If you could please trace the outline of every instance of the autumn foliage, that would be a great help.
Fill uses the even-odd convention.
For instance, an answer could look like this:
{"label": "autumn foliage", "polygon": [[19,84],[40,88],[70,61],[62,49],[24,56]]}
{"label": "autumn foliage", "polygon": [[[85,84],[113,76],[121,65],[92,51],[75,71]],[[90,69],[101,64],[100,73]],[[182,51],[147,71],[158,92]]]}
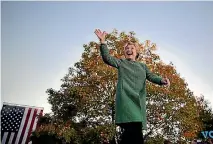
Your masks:
{"label": "autumn foliage", "polygon": [[[114,124],[114,116],[115,112],[114,108],[117,78],[117,70],[105,64],[101,58],[99,48],[99,43],[92,41],[89,43],[83,45],[84,49],[81,59],[77,62],[73,68],[69,68],[68,74],[62,79],[62,84],[60,90],[47,89],[47,93],[49,94],[48,102],[52,105],[52,110],[56,119],[59,121],[65,121],[70,120],[79,125],[75,128],[78,134],[82,135],[82,139],[86,138],[91,140],[86,143],[92,143],[94,135],[88,138],[84,134],[92,131],[97,133],[95,135],[104,136],[109,140],[117,139],[119,135]],[[144,132],[145,134],[145,138],[148,139],[157,135],[165,136],[174,141],[185,139],[183,140],[185,141],[193,138],[183,135],[187,131],[196,133],[202,129],[199,119],[197,104],[195,97],[188,87],[186,82],[176,70],[174,64],[165,64],[155,52],[158,46],[149,40],[143,42],[136,38],[134,32],[129,32],[133,37],[132,41],[138,41],[140,48],[140,57],[136,60],[145,63],[146,63],[152,72],[169,78],[171,82],[170,89],[147,82],[147,106],[148,130]],[[123,58],[123,45],[127,42],[129,34],[123,32],[119,33],[116,29],[114,31],[108,34],[106,39],[108,47],[112,56],[119,58]]]}

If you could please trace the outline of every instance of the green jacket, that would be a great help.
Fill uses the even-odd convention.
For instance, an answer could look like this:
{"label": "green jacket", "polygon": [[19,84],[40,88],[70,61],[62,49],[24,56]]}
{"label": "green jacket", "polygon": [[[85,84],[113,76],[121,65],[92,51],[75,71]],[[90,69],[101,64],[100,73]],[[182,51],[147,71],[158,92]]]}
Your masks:
{"label": "green jacket", "polygon": [[141,129],[147,129],[146,107],[146,79],[147,79],[152,82],[160,85],[161,84],[161,80],[162,78],[150,72],[150,71],[146,65],[146,64],[140,62],[132,61],[125,59],[118,59],[110,55],[106,44],[101,44],[100,46],[100,50],[103,61],[107,64],[118,69],[118,80],[116,90],[115,111],[116,117],[115,115],[115,120],[116,124],[131,122],[142,122],[143,128]]}

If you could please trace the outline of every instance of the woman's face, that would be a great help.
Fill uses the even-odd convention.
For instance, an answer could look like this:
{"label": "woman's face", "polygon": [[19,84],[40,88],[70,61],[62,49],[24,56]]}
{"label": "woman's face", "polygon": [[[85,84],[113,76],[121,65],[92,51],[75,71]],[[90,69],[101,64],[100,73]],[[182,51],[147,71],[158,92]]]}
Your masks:
{"label": "woman's face", "polygon": [[136,47],[133,45],[127,45],[124,49],[125,58],[128,59],[135,60],[137,54]]}

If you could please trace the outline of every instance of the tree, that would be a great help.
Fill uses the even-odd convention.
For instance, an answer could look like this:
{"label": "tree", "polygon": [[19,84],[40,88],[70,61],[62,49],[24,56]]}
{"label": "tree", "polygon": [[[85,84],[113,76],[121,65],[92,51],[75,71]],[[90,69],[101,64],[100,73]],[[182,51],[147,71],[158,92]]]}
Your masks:
{"label": "tree", "polygon": [[[61,90],[57,91],[52,89],[48,89],[47,92],[49,95],[48,101],[52,106],[52,110],[57,119],[64,120],[71,119],[76,122],[80,122],[84,121],[85,124],[83,129],[86,131],[88,127],[92,127],[97,130],[101,126],[111,125],[109,130],[108,128],[108,138],[111,139],[115,136],[115,124],[114,126],[115,116],[114,103],[116,91],[117,73],[116,69],[109,66],[104,63],[100,55],[99,44],[93,41],[88,44],[84,44],[84,51],[81,60],[75,64],[74,68],[70,68],[68,73],[62,80]],[[184,131],[188,130],[193,131],[198,131],[200,126],[197,113],[196,102],[193,93],[189,90],[185,81],[175,69],[173,64],[167,64],[163,63],[158,55],[154,53],[156,49],[156,44],[151,44],[150,40],[146,40],[145,43],[140,43],[136,37],[134,32],[129,32],[132,36],[132,41],[135,41],[139,42],[140,50],[140,54],[138,60],[147,64],[151,71],[159,75],[168,76],[171,80],[171,87],[168,89],[149,83],[147,85],[147,93],[148,91],[147,104],[148,129],[145,133],[145,138],[151,137],[154,135],[158,135],[161,133],[166,136],[175,141],[179,138],[184,138]],[[110,50],[110,54],[118,58],[123,58],[123,46],[129,39],[128,34],[124,32],[119,33],[115,29],[113,32],[108,34],[106,38],[107,43]],[[163,119],[162,116],[166,116]]]}
{"label": "tree", "polygon": [[[205,99],[203,95],[200,96],[202,97],[197,97],[197,102],[198,108],[199,118],[202,123],[202,131],[209,131],[213,130],[213,112],[211,108],[209,106],[209,102],[206,100]],[[198,138],[203,139],[204,139],[203,135],[201,134],[201,130],[198,134]]]}
{"label": "tree", "polygon": [[155,137],[149,138],[146,140],[146,144],[164,144],[164,140],[165,141],[162,135],[156,135]]}

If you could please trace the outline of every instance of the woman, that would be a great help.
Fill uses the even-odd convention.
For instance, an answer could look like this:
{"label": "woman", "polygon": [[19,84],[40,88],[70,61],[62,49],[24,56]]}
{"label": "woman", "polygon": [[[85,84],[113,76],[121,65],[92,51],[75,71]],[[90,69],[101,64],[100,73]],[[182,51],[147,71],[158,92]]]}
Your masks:
{"label": "woman", "polygon": [[162,78],[150,72],[146,64],[135,61],[138,55],[137,51],[138,49],[137,44],[133,43],[127,43],[124,47],[124,51],[125,59],[118,59],[110,55],[106,43],[105,45],[105,40],[106,32],[102,32],[98,29],[96,29],[95,32],[100,41],[100,50],[103,61],[107,64],[115,68],[117,68],[118,72],[118,81],[116,89],[116,94],[115,115],[116,113],[115,120],[117,125],[121,127],[123,131],[121,139],[121,144],[143,144],[144,140],[143,139],[142,129],[146,129],[146,79],[156,84],[163,85],[168,85],[169,87],[170,81],[166,78]]}

